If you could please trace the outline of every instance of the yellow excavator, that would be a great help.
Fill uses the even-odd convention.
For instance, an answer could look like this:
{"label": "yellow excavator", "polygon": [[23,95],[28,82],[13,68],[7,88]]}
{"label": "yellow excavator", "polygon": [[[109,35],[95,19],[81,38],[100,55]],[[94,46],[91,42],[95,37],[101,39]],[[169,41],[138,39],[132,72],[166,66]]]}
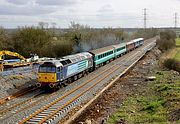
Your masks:
{"label": "yellow excavator", "polygon": [[4,51],[0,51],[0,60],[4,60],[3,57],[5,55],[16,57],[20,58],[20,59],[25,61],[27,59],[25,58],[21,55],[15,52],[8,51],[6,50],[2,50]]}
{"label": "yellow excavator", "polygon": [[[26,62],[26,58],[25,58],[21,55],[15,52],[8,51],[6,50],[2,50],[4,51],[0,51],[0,71],[4,71],[3,70],[5,66],[17,67],[15,66],[27,65],[27,63],[22,63],[22,62]],[[19,58],[20,60],[21,58],[21,62],[10,63],[9,63],[5,61],[4,60],[4,56],[6,55]]]}

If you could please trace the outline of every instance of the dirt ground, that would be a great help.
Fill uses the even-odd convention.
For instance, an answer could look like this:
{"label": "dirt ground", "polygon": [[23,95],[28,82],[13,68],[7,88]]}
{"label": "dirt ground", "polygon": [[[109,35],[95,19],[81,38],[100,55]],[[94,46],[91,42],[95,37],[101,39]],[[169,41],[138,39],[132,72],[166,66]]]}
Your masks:
{"label": "dirt ground", "polygon": [[5,76],[0,76],[0,98],[3,98],[12,94],[18,91],[30,86],[35,85],[36,81],[37,83],[36,76],[35,72],[31,72],[29,73],[24,73],[11,75]]}
{"label": "dirt ground", "polygon": [[[161,54],[161,50],[160,52],[157,48],[155,48],[152,50],[143,57],[136,65],[136,66],[124,76],[117,81],[115,83],[112,87],[102,94],[102,96],[95,101],[82,115],[73,122],[73,123],[78,124],[103,124],[112,113],[116,111],[115,110],[121,106],[121,104],[126,97],[132,95],[136,95],[136,94],[140,88],[147,85],[148,81],[146,81],[146,80],[148,76],[152,76],[154,75],[150,75],[156,70],[158,64],[157,61]],[[123,124],[124,122],[125,121],[121,120],[117,123],[119,124]]]}

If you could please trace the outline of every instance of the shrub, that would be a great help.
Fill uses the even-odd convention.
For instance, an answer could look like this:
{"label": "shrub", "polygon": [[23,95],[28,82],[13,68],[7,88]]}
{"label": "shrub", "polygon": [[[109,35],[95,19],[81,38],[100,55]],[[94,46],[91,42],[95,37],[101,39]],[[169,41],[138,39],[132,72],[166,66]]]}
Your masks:
{"label": "shrub", "polygon": [[26,57],[29,57],[31,53],[35,54],[35,53],[39,55],[40,56],[44,56],[44,52],[43,54],[42,52],[45,45],[49,45],[51,38],[50,34],[42,29],[33,27],[26,27],[22,28],[19,28],[18,31],[15,32],[12,37],[13,42],[13,46],[14,50],[15,51]]}
{"label": "shrub", "polygon": [[168,59],[164,61],[164,65],[166,68],[174,70],[180,72],[180,62],[174,59]]}
{"label": "shrub", "polygon": [[163,51],[163,52],[168,50],[174,47],[175,47],[175,40],[176,36],[175,32],[167,30],[160,33],[160,39],[157,40],[157,45],[160,50]]}

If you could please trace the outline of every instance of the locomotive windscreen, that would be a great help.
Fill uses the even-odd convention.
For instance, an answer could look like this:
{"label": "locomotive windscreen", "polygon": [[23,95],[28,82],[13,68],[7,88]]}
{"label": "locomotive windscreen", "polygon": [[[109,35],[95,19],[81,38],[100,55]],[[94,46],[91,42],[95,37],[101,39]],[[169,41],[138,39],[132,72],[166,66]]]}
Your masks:
{"label": "locomotive windscreen", "polygon": [[45,73],[49,72],[47,73],[52,73],[56,72],[56,67],[39,67],[39,72],[43,72],[41,73],[47,72]]}
{"label": "locomotive windscreen", "polygon": [[46,72],[51,73],[52,73],[56,72],[56,68],[53,63],[47,62],[46,62],[39,67],[39,72],[43,72],[41,73],[45,72],[48,73]]}

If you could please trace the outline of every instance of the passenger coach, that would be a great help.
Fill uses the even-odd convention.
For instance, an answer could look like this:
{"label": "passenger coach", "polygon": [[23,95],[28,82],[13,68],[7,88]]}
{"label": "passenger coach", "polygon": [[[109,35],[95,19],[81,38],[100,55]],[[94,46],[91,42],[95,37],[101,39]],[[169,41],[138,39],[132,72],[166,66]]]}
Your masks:
{"label": "passenger coach", "polygon": [[106,63],[106,62],[111,60],[115,57],[114,48],[113,46],[107,46],[109,47],[105,47],[89,51],[93,56],[93,60],[94,62],[93,61],[94,68],[98,67]]}

